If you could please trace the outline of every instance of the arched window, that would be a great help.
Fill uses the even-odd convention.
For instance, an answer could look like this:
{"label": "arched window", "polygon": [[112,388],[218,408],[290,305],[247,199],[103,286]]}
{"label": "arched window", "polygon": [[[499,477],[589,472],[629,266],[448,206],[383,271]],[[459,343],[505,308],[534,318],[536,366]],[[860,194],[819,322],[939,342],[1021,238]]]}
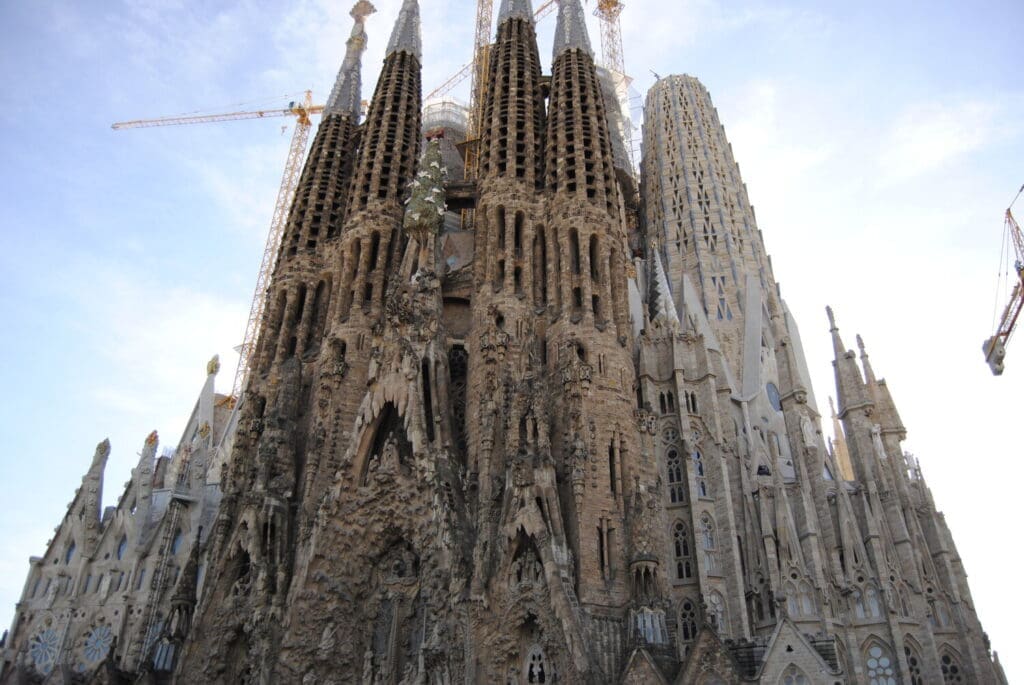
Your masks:
{"label": "arched window", "polygon": [[791,617],[797,617],[802,614],[797,589],[794,583],[790,582],[787,582],[784,587],[787,601],[787,609]]}
{"label": "arched window", "polygon": [[67,549],[65,554],[64,561],[65,565],[69,565],[75,555],[76,549],[76,545],[74,541],[71,541]]}
{"label": "arched window", "polygon": [[690,549],[690,543],[687,528],[682,522],[676,522],[673,529],[674,553],[676,568],[676,579],[688,579],[692,577],[692,565]]}
{"label": "arched window", "polygon": [[800,602],[803,615],[808,616],[813,616],[815,613],[815,603],[813,590],[810,585],[804,582],[800,584]]}
{"label": "arched window", "polygon": [[934,602],[933,619],[937,627],[942,628],[950,627],[951,623],[949,611],[944,600],[939,599]]}
{"label": "arched window", "polygon": [[865,652],[865,664],[870,685],[897,685],[895,665],[891,652],[888,648],[879,643],[872,643]]}
{"label": "arched window", "polygon": [[922,673],[921,659],[918,650],[910,645],[905,638],[905,647],[904,647],[909,673],[910,685],[924,685],[924,681]]}
{"label": "arched window", "polygon": [[861,619],[866,619],[866,611],[862,593],[859,589],[855,589],[852,593],[850,599],[856,618]]}
{"label": "arched window", "polygon": [[173,540],[171,546],[170,553],[173,555],[177,555],[180,550],[183,540],[183,534],[181,530],[177,529],[174,534]]}
{"label": "arched window", "polygon": [[556,682],[557,680],[553,669],[546,660],[545,654],[539,645],[534,645],[529,651],[524,669],[527,683],[539,683]]}
{"label": "arched window", "polygon": [[697,490],[700,497],[708,497],[709,490],[706,483],[704,463],[702,459],[702,455],[699,450],[695,450],[693,454],[694,468],[696,479]]}
{"label": "arched window", "polygon": [[127,537],[123,534],[119,543],[117,551],[116,556],[118,560],[123,560],[123,559],[128,547]]}
{"label": "arched window", "polygon": [[795,665],[791,665],[786,668],[779,680],[780,685],[810,685],[810,681],[803,672]]}
{"label": "arched window", "polygon": [[709,515],[705,513],[701,518],[700,527],[701,545],[704,555],[705,572],[709,574],[716,574],[716,543],[714,523]]}
{"label": "arched window", "polygon": [[943,651],[940,657],[940,665],[944,683],[965,683],[963,671],[958,660],[953,654],[948,651]]}
{"label": "arched window", "polygon": [[680,606],[680,618],[679,623],[680,637],[683,642],[691,642],[696,639],[698,626],[697,619],[697,611],[695,603],[688,598],[683,600]]}
{"label": "arched window", "polygon": [[870,585],[865,589],[866,606],[869,616],[873,618],[877,618],[881,616],[881,608],[879,595],[874,586]]}
{"label": "arched window", "polygon": [[670,504],[685,504],[687,500],[686,493],[687,489],[684,477],[681,458],[677,449],[670,449],[667,453],[668,485]]}
{"label": "arched window", "polygon": [[708,623],[718,632],[720,636],[724,635],[726,625],[725,614],[725,603],[720,593],[713,591],[708,598]]}

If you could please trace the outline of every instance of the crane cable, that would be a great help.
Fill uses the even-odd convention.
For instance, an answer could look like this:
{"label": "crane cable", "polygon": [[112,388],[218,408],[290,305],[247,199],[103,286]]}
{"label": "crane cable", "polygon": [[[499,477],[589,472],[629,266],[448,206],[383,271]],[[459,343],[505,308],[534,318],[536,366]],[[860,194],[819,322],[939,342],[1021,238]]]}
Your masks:
{"label": "crane cable", "polygon": [[[1012,249],[1009,220],[1004,225],[997,277],[997,285],[993,311],[991,328],[995,328],[999,320],[999,305],[1005,298],[1004,290],[1009,289],[1009,254]],[[1014,205],[1024,192],[1024,183],[1008,206],[1007,212],[1008,214]]]}

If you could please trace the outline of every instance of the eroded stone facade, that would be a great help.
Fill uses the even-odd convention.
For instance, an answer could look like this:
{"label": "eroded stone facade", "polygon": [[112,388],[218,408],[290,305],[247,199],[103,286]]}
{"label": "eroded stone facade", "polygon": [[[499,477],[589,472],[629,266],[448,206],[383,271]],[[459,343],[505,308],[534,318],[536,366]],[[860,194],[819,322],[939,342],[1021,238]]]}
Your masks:
{"label": "eroded stone facade", "polygon": [[[150,592],[90,613],[87,592],[67,591],[63,603],[28,596],[35,577],[58,577],[70,544],[89,551],[75,573],[105,569],[95,558],[121,534],[119,512],[87,525],[66,522],[30,580],[7,652],[6,682],[43,680],[86,653],[82,677],[104,682],[368,684],[531,683],[1005,683],[975,614],[962,564],[915,461],[901,451],[904,429],[885,381],[876,379],[862,344],[860,365],[834,326],[837,442],[826,444],[795,324],[783,301],[723,129],[704,86],[687,75],[660,80],[648,94],[640,191],[608,124],[608,95],[595,66],[579,0],[561,1],[550,77],[543,76],[529,1],[502,0],[478,139],[465,141],[460,118],[435,110],[421,128],[419,14],[414,0],[401,8],[365,123],[359,123],[357,81],[367,3],[360,2],[346,60],[308,160],[270,289],[256,367],[230,420],[230,461],[201,479],[207,495],[162,509],[154,550],[136,556],[162,569]],[[95,482],[102,449],[71,514],[99,511]],[[462,169],[455,148],[472,151],[469,180],[451,176]],[[118,642],[96,648],[99,615]],[[145,452],[137,488],[145,489],[153,453]],[[180,533],[200,544],[176,551],[170,533]],[[144,617],[126,623],[110,610]]]}

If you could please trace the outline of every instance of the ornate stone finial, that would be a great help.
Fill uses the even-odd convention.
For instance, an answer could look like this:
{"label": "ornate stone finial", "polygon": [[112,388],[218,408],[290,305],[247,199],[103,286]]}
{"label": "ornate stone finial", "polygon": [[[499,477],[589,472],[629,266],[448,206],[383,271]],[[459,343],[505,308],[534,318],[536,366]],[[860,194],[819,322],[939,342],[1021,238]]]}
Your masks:
{"label": "ornate stone finial", "polygon": [[210,360],[207,365],[207,375],[215,375],[219,373],[221,366],[219,358],[219,355],[214,355]]}
{"label": "ornate stone finial", "polygon": [[533,11],[530,0],[502,0],[499,11],[497,23],[499,26],[509,19],[517,18],[532,24],[534,21]]}
{"label": "ornate stone finial", "polygon": [[199,428],[198,433],[203,439],[208,438],[212,431],[211,427],[209,423],[204,421]]}
{"label": "ornate stone finial", "polygon": [[566,51],[575,49],[580,50],[593,57],[593,53],[585,23],[585,16],[583,8],[578,0],[558,0],[559,8],[554,40],[553,61]]}
{"label": "ornate stone finial", "polygon": [[422,51],[419,8],[417,0],[404,0],[391,36],[386,52],[387,56],[401,51],[405,51],[420,60],[422,56]]}
{"label": "ornate stone finial", "polygon": [[95,451],[93,461],[94,464],[106,460],[109,456],[111,449],[111,445],[108,437],[98,444]]}
{"label": "ornate stone finial", "polygon": [[835,319],[834,312],[831,306],[827,306],[826,311],[829,321],[831,330],[837,330]]}
{"label": "ornate stone finial", "polygon": [[325,106],[325,114],[345,114],[358,118],[361,112],[361,57],[366,48],[367,40],[364,24],[367,17],[377,10],[368,0],[360,0],[349,13],[355,21],[351,34],[346,43],[346,53],[338,74],[335,84]]}
{"label": "ornate stone finial", "polygon": [[860,334],[856,334],[856,340],[857,344],[862,356],[867,356],[865,345],[862,337]]}
{"label": "ornate stone finial", "polygon": [[158,443],[159,439],[158,432],[154,429],[147,437],[144,444],[148,447],[153,447]]}

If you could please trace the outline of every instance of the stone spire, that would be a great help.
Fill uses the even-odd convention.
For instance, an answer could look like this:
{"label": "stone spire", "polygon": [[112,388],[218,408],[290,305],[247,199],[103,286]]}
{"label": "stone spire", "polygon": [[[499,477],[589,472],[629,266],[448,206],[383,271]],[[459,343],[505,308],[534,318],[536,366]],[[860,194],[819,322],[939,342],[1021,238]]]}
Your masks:
{"label": "stone spire", "polygon": [[829,398],[829,405],[833,426],[834,440],[832,444],[835,461],[840,473],[841,480],[851,481],[855,479],[849,453],[849,451],[842,425],[837,414],[834,402],[831,396]]}
{"label": "stone spire", "polygon": [[878,414],[878,421],[883,431],[896,433],[902,435],[907,433],[885,380],[878,380],[870,362],[863,339],[859,334],[857,340],[867,388],[874,403]]}
{"label": "stone spire", "polygon": [[652,281],[652,300],[653,320],[677,325],[680,323],[669,284],[661,262],[660,252],[656,247],[652,247],[652,263],[654,272]]}
{"label": "stone spire", "polygon": [[403,51],[421,60],[422,53],[419,6],[417,0],[404,0],[393,30],[386,52],[386,56]]}
{"label": "stone spire", "polygon": [[865,380],[869,387],[877,385],[877,381],[866,350],[865,344],[862,337],[858,334],[856,338],[864,373]]}
{"label": "stone spire", "polygon": [[857,364],[855,353],[846,349],[836,325],[834,314],[832,308],[828,306],[827,311],[833,343],[835,358],[833,363],[835,374],[840,419],[851,409],[872,404],[867,392],[860,369]]}
{"label": "stone spire", "polygon": [[502,0],[499,11],[497,23],[499,26],[506,21],[513,18],[521,19],[533,24],[533,10],[530,0]]}
{"label": "stone spire", "polygon": [[367,36],[364,25],[367,17],[377,10],[372,4],[366,0],[359,0],[350,13],[355,21],[349,38],[346,44],[346,53],[338,74],[335,84],[325,106],[325,115],[338,114],[348,115],[358,119],[360,114],[361,84],[361,58],[367,43]]}
{"label": "stone spire", "polygon": [[561,54],[569,50],[581,50],[593,58],[593,53],[585,23],[585,16],[583,8],[578,0],[558,0],[559,8],[554,40],[553,60],[558,58]]}

